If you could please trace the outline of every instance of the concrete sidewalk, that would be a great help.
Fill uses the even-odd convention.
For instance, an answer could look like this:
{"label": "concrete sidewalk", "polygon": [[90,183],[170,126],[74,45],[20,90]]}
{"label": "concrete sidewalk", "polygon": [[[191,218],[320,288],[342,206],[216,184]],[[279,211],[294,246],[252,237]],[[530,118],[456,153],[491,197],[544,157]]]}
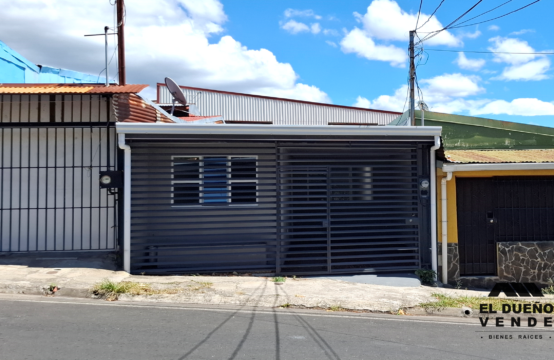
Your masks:
{"label": "concrete sidewalk", "polygon": [[[60,288],[54,296],[92,297],[90,289],[96,284],[106,279],[115,282],[127,281],[149,284],[152,289],[167,290],[174,294],[141,295],[137,296],[121,295],[119,300],[132,301],[147,301],[215,305],[239,305],[269,307],[282,306],[294,306],[310,308],[341,308],[345,309],[395,313],[400,309],[412,308],[423,302],[434,301],[433,293],[444,293],[450,295],[487,296],[487,291],[460,290],[413,285],[413,278],[408,278],[401,286],[390,286],[372,283],[370,276],[357,281],[358,276],[291,278],[281,285],[274,284],[272,277],[254,276],[153,276],[130,275],[117,269],[114,254],[86,254],[77,256],[56,254],[30,257],[18,256],[0,256],[0,293],[25,294],[47,294],[51,285]],[[384,283],[391,283],[390,275],[386,281],[378,280]]]}

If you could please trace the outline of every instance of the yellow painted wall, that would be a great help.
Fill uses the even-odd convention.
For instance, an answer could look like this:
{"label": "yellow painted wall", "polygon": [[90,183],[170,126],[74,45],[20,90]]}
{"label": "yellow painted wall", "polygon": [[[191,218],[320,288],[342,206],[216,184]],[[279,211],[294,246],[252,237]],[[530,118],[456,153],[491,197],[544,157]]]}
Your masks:
{"label": "yellow painted wall", "polygon": [[[476,171],[454,172],[451,180],[447,182],[447,215],[448,219],[447,234],[447,242],[452,243],[458,243],[457,215],[456,196],[456,178],[482,178],[498,176],[554,176],[554,170],[526,170],[524,171]],[[447,175],[441,169],[437,169],[437,239],[439,243],[442,242],[442,208],[441,185],[441,179]]]}

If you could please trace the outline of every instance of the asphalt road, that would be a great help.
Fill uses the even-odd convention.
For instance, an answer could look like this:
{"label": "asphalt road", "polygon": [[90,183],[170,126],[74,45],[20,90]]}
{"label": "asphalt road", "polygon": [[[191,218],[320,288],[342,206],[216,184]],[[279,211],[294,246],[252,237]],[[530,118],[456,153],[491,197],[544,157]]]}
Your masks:
{"label": "asphalt road", "polygon": [[[482,329],[477,319],[455,319],[308,311],[274,310],[265,308],[257,311],[245,308],[185,306],[180,305],[108,302],[98,300],[66,299],[24,296],[0,295],[0,359],[80,359],[264,359],[500,359],[551,358],[554,350],[554,332],[534,332],[506,329],[500,332],[494,328]],[[490,340],[488,335],[513,334],[513,340]],[[542,339],[516,339],[520,335],[542,335]]]}

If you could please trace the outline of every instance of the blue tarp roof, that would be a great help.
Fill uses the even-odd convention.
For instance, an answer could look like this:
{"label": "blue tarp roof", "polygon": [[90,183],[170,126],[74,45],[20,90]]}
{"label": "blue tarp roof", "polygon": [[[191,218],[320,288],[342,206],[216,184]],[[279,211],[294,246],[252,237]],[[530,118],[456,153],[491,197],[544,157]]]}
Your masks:
{"label": "blue tarp roof", "polygon": [[[0,60],[5,60],[0,62],[0,83],[12,82],[31,83],[105,83],[105,77],[101,77],[97,75],[86,74],[81,72],[46,66],[40,66],[34,64],[0,40]],[[19,68],[22,73],[17,73]]]}

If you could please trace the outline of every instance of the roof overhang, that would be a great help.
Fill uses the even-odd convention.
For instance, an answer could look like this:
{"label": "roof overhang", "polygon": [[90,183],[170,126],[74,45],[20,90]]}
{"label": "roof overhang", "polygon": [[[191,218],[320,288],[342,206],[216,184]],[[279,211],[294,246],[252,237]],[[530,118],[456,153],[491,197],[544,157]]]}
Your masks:
{"label": "roof overhang", "polygon": [[300,126],[289,125],[287,126],[277,125],[246,125],[240,124],[210,125],[195,124],[125,123],[116,123],[117,133],[126,134],[176,135],[221,135],[225,136],[240,135],[299,136],[342,136],[357,137],[374,136],[387,137],[387,136],[415,138],[420,137],[433,137],[440,136],[441,132],[441,127],[396,127],[374,126]]}
{"label": "roof overhang", "polygon": [[490,164],[492,163],[482,164],[454,164],[442,163],[442,170],[445,172],[452,172],[475,171],[502,171],[525,170],[554,170],[554,163],[498,163]]}

